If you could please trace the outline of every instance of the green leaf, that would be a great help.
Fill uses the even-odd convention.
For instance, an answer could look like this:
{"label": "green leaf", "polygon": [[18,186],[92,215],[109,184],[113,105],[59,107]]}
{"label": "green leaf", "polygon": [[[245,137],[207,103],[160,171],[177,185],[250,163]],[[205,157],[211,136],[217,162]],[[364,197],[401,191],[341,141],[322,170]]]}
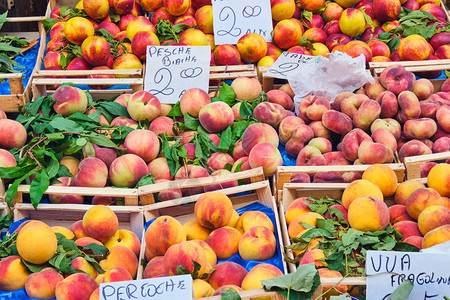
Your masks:
{"label": "green leaf", "polygon": [[44,264],[38,265],[30,263],[22,259],[21,260],[22,262],[27,268],[30,272],[35,273],[39,272],[46,268],[51,267],[49,264]]}
{"label": "green leaf", "polygon": [[342,241],[344,246],[347,246],[351,244],[357,240],[357,238],[363,234],[363,232],[352,228],[350,228],[342,237]]}
{"label": "green leaf", "polygon": [[59,160],[55,157],[54,153],[53,153],[49,151],[45,151],[45,155],[51,158],[51,159],[47,166],[47,170],[48,178],[50,179],[54,177],[58,174],[60,165],[59,162]]}
{"label": "green leaf", "polygon": [[9,206],[11,206],[12,201],[15,196],[17,192],[18,186],[21,182],[31,176],[31,175],[36,173],[36,170],[32,170],[30,171],[21,177],[15,180],[9,187],[6,193],[6,194],[5,198],[8,205]]}
{"label": "green leaf", "polygon": [[30,188],[30,196],[31,202],[34,208],[36,209],[38,205],[41,200],[44,193],[48,188],[50,184],[49,177],[46,170],[42,169],[36,173],[36,177],[34,179],[31,183]]}
{"label": "green leaf", "polygon": [[20,167],[22,166],[18,166],[14,167],[0,167],[0,178],[16,178],[20,177],[24,175],[28,172],[34,168],[34,166],[28,166]]}
{"label": "green leaf", "polygon": [[316,225],[317,227],[325,230],[332,234],[336,232],[336,227],[335,229],[334,221],[330,219],[316,219],[317,223]]}
{"label": "green leaf", "polygon": [[[311,228],[311,229],[304,233],[300,238],[304,240],[307,239],[312,239],[318,237],[326,237],[332,239],[335,237],[332,234],[332,233],[325,229],[321,228]],[[319,220],[318,218],[317,220]]]}
{"label": "green leaf", "polygon": [[138,188],[142,186],[153,184],[155,183],[155,178],[152,174],[148,173],[148,174],[142,177],[137,183],[135,187],[136,188]]}
{"label": "green leaf", "polygon": [[314,292],[317,287],[320,283],[320,279],[317,271],[313,263],[309,264],[302,265],[293,273],[275,278],[266,280],[262,280],[261,283],[266,291],[275,291],[284,295],[289,299],[309,299]]}
{"label": "green leaf", "polygon": [[237,291],[232,288],[227,289],[229,290],[223,289],[221,296],[221,300],[240,300],[242,299],[238,293]]}
{"label": "green leaf", "polygon": [[100,102],[99,106],[104,108],[105,109],[110,113],[113,115],[118,116],[122,116],[129,117],[129,115],[127,109],[127,108],[116,102]]}
{"label": "green leaf", "polygon": [[6,21],[8,13],[8,11],[5,11],[4,13],[0,15],[0,29],[1,29],[3,25]]}
{"label": "green leaf", "polygon": [[184,116],[184,125],[185,125],[187,129],[194,130],[198,129],[197,128],[200,124],[199,119],[197,118],[192,117],[189,113],[185,113]]}
{"label": "green leaf", "polygon": [[183,115],[180,108],[180,103],[179,101],[174,105],[170,111],[167,116],[170,117],[182,117]]}
{"label": "green leaf", "polygon": [[410,280],[406,280],[401,283],[387,299],[390,300],[403,300],[408,298],[414,286],[414,285]]}
{"label": "green leaf", "polygon": [[251,105],[250,106],[246,100],[245,100],[241,103],[240,108],[240,117],[253,116],[253,109]]}
{"label": "green leaf", "polygon": [[189,270],[184,267],[185,266],[179,265],[177,268],[177,275],[185,275],[190,274]]}
{"label": "green leaf", "polygon": [[225,83],[224,82],[221,88],[220,87],[219,96],[220,100],[226,103],[230,106],[232,106],[236,101],[236,95],[231,86]]}
{"label": "green leaf", "polygon": [[76,133],[80,133],[84,130],[83,129],[77,122],[61,117],[56,117],[51,121],[50,121],[49,125],[56,129],[64,131],[74,132]]}
{"label": "green leaf", "polygon": [[364,18],[367,24],[371,27],[373,27],[373,22],[369,15],[364,11],[366,10],[361,8],[359,9],[363,14]]}
{"label": "green leaf", "polygon": [[420,249],[413,245],[407,243],[401,242],[397,242],[393,250],[403,252],[419,252],[420,250]]}
{"label": "green leaf", "polygon": [[90,133],[92,134],[86,135],[87,140],[92,143],[97,145],[98,146],[102,147],[113,148],[117,147],[117,145],[105,136],[100,134],[94,133]]}
{"label": "green leaf", "polygon": [[46,19],[41,21],[41,22],[43,25],[46,31],[49,31],[56,23],[62,21],[58,19],[48,18]]}
{"label": "green leaf", "polygon": [[107,247],[94,243],[90,244],[82,247],[86,250],[92,250],[92,251],[94,255],[105,255],[109,250]]}
{"label": "green leaf", "polygon": [[223,152],[228,152],[231,146],[235,147],[234,146],[234,144],[235,142],[232,137],[232,130],[231,126],[229,126],[221,133],[220,137],[220,141],[218,147],[217,145],[218,150],[222,151]]}

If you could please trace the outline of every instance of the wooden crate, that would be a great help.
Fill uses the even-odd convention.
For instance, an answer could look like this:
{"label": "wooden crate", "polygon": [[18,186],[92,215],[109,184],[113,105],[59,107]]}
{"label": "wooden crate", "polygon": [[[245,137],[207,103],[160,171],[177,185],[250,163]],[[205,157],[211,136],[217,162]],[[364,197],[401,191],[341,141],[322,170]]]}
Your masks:
{"label": "wooden crate", "polygon": [[[372,165],[337,165],[335,166],[280,166],[277,168],[276,183],[276,196],[281,200],[281,194],[285,183],[290,183],[291,179],[294,174],[303,173],[313,173],[336,172],[342,173],[349,172],[363,172]],[[400,163],[394,163],[390,164],[385,164],[393,169],[397,177],[398,182],[403,182],[405,175],[405,166]]]}
{"label": "wooden crate", "polygon": [[[381,73],[386,67],[399,64],[405,67],[405,69],[411,72],[435,71],[442,70],[450,70],[450,59],[445,59],[441,60],[436,60],[414,61],[409,61],[387,62],[370,62],[369,64],[371,73],[375,77],[379,77]],[[433,84],[435,93],[440,91],[442,85],[445,79],[429,79]]]}
{"label": "wooden crate", "polygon": [[[118,188],[106,187],[102,188],[88,187],[54,186],[50,186],[43,194],[50,195],[68,195],[95,196],[108,196],[116,198],[121,197],[125,198],[125,206],[135,206],[139,205],[139,198],[137,189],[125,188]],[[19,185],[18,188],[17,193],[12,202],[11,206],[14,206],[20,203],[23,203],[23,194],[30,194],[30,185]],[[64,207],[71,204],[60,204]],[[40,204],[39,207],[42,205],[44,204]]]}
{"label": "wooden crate", "polygon": [[276,89],[280,88],[280,86],[286,83],[289,83],[284,79],[280,79],[272,77],[269,75],[267,75],[267,71],[271,68],[269,67],[258,67],[258,77],[262,85],[262,88],[264,92],[268,92],[269,90]]}
{"label": "wooden crate", "polygon": [[440,153],[438,153],[408,157],[404,157],[404,162],[406,169],[406,175],[408,180],[413,179],[420,179],[421,177],[421,172],[420,167],[421,163],[428,162],[443,160],[450,159],[450,151],[446,152]]}
{"label": "wooden crate", "polygon": [[6,22],[12,23],[33,22],[38,22],[38,32],[18,32],[4,33],[10,36],[25,37],[28,42],[32,45],[36,44],[39,37],[41,41],[39,48],[39,52],[35,66],[30,78],[26,86],[25,87],[21,73],[0,74],[0,79],[8,79],[11,95],[0,95],[0,108],[7,112],[19,112],[19,107],[29,102],[31,98],[31,92],[33,73],[40,68],[41,62],[41,58],[40,54],[46,47],[45,41],[46,37],[46,33],[43,26],[40,21],[46,18],[37,16],[35,17],[19,17],[7,18]]}
{"label": "wooden crate", "polygon": [[[229,196],[233,204],[233,208],[236,209],[252,203],[257,202],[269,207],[274,211],[275,221],[274,227],[276,227],[278,232],[277,238],[280,246],[280,250],[283,251],[280,244],[283,242],[281,232],[278,215],[278,210],[270,190],[270,184],[267,180],[255,183],[247,184],[236,187],[225,189],[218,191]],[[194,212],[195,201],[203,194],[197,194],[179,199],[157,203],[146,206],[143,207],[145,220],[148,221],[163,215],[169,215],[175,218],[182,223],[195,219]],[[270,295],[261,289],[252,291],[249,293],[253,296],[259,295]],[[279,299],[284,299],[276,294],[271,297],[272,300]],[[246,192],[250,192],[252,193],[242,196],[235,196],[237,194]],[[287,274],[286,264],[283,261],[284,273]],[[210,298],[201,298],[204,299],[221,299],[216,297]]]}
{"label": "wooden crate", "polygon": [[258,75],[254,64],[247,64],[243,65],[218,66],[210,66],[210,75],[209,77],[210,81],[209,92],[213,92],[218,93],[222,84],[226,80],[231,80],[235,79],[239,77],[245,77],[256,78]]}
{"label": "wooden crate", "polygon": [[[257,168],[253,169],[225,175],[217,176],[211,176],[202,178],[186,179],[169,181],[140,187],[138,190],[138,192],[142,205],[150,205],[155,203],[154,194],[165,190],[177,188],[185,188],[202,187],[213,184],[217,184],[237,180],[249,180],[254,183],[255,182],[263,181],[265,179],[262,167]],[[172,200],[173,201],[177,201],[180,199]]]}

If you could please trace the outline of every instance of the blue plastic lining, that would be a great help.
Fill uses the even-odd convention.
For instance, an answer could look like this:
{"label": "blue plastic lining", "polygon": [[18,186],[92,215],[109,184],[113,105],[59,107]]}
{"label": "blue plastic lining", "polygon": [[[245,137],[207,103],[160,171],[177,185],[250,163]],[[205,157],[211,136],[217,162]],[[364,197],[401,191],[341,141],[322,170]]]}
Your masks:
{"label": "blue plastic lining", "polygon": [[[38,39],[38,43],[34,46],[28,50],[22,55],[17,56],[14,60],[18,63],[18,65],[25,68],[14,67],[14,70],[24,72],[23,83],[25,89],[27,85],[37,61],[38,54],[40,43],[40,39]],[[9,80],[6,80],[4,83],[0,84],[0,95],[10,95],[11,93],[9,85]]]}
{"label": "blue plastic lining", "polygon": [[[262,204],[258,202],[255,202],[235,210],[240,215],[247,211],[260,211],[266,214],[271,220],[274,225],[275,232],[274,233],[276,240],[276,250],[275,254],[271,259],[263,261],[243,260],[238,253],[234,255],[230,258],[226,260],[218,260],[217,263],[228,261],[234,262],[240,265],[249,271],[255,266],[259,264],[264,263],[270,264],[275,266],[281,270],[284,274],[283,260],[283,256],[280,249],[280,242],[278,238],[278,231],[276,225],[275,214],[273,210],[269,207]],[[145,223],[145,231],[148,227],[155,219],[153,219]]]}

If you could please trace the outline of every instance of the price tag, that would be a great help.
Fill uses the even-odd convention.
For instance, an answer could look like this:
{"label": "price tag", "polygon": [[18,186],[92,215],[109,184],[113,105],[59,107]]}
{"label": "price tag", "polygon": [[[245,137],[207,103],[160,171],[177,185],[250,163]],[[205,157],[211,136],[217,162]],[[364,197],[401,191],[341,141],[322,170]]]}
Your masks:
{"label": "price tag", "polygon": [[146,300],[144,299],[161,300],[173,299],[182,300],[191,300],[193,296],[192,279],[191,275],[177,275],[179,276],[164,277],[138,280],[107,283],[101,283],[99,291],[100,295],[100,300],[115,300],[119,299],[124,300]]}
{"label": "price tag", "polygon": [[446,254],[425,253],[417,252],[374,251],[368,251],[366,263],[367,285],[367,299],[385,299],[406,279],[410,280],[414,285],[410,295],[406,300],[431,299],[443,299],[444,296],[450,296],[450,274],[449,270],[450,262],[450,256]]}
{"label": "price tag", "polygon": [[256,33],[262,36],[268,42],[272,41],[271,33],[273,29],[270,0],[212,0],[213,12],[213,19],[215,43],[216,45],[227,44],[237,44],[239,38],[248,33]]}
{"label": "price tag", "polygon": [[282,79],[287,79],[288,75],[294,72],[299,68],[304,65],[315,63],[321,57],[300,54],[288,52],[283,52],[274,63],[267,72],[265,76]]}
{"label": "price tag", "polygon": [[211,52],[210,46],[147,46],[146,68],[146,72],[144,80],[144,89],[157,97],[161,103],[166,103],[173,104],[177,103],[186,90],[192,88],[199,88],[207,92],[209,87],[209,79]]}

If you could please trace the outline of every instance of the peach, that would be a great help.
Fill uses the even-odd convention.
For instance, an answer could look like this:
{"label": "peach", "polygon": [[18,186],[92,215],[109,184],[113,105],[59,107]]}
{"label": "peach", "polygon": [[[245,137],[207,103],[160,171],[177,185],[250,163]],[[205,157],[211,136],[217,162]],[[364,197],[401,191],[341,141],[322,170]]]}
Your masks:
{"label": "peach", "polygon": [[118,266],[117,267],[113,267],[108,269],[103,273],[99,275],[95,279],[98,284],[105,283],[113,282],[128,281],[133,280],[133,279],[130,274],[125,268]]}
{"label": "peach", "polygon": [[272,144],[274,147],[278,147],[279,141],[277,133],[274,128],[267,124],[256,123],[248,126],[244,132],[242,136],[242,145],[244,152],[248,155],[255,145],[268,142]]}
{"label": "peach", "polygon": [[353,117],[353,123],[355,127],[360,128],[367,131],[370,127],[371,123],[380,116],[381,111],[381,107],[378,103],[377,101],[368,99],[364,101],[355,113]]}
{"label": "peach", "polygon": [[146,246],[154,255],[159,256],[164,255],[168,248],[178,243],[186,240],[186,234],[184,230],[182,225],[175,218],[168,216],[162,216],[157,218],[154,222],[152,222],[145,233]]}
{"label": "peach", "polygon": [[344,156],[342,152],[340,151],[331,151],[333,152],[328,152],[323,154],[326,160],[326,165],[349,165],[350,163]]}
{"label": "peach", "polygon": [[[325,42],[325,44],[330,51],[331,51],[336,47],[340,45],[344,45],[351,41],[350,37],[349,37],[346,35],[339,32],[340,33],[336,33],[330,34]],[[328,22],[326,26],[330,23],[332,22]],[[331,21],[334,22],[336,21]]]}
{"label": "peach", "polygon": [[192,116],[196,118],[199,116],[199,112],[201,108],[207,104],[212,103],[207,93],[200,89],[196,88],[192,88],[187,90],[180,99],[180,109],[183,114],[188,113]]}
{"label": "peach", "polygon": [[26,280],[30,273],[28,269],[22,262],[20,257],[12,255],[4,258],[0,262],[0,290],[5,291],[14,291],[25,287]]}
{"label": "peach", "polygon": [[[322,285],[323,291],[327,291],[327,293],[323,296],[325,297],[338,296],[343,293],[346,293],[348,289],[347,285]],[[343,278],[342,274],[338,271],[332,270],[325,268],[320,268],[319,270],[318,268],[319,276],[322,278]]]}
{"label": "peach", "polygon": [[316,173],[313,178],[313,183],[344,183],[344,179],[340,173],[338,172],[325,172],[321,173]]}
{"label": "peach", "polygon": [[313,146],[319,149],[323,155],[324,154],[330,152],[331,152],[332,148],[331,142],[327,139],[321,137],[318,137],[311,139],[308,144],[308,145]]}
{"label": "peach", "polygon": [[437,124],[433,119],[429,118],[422,118],[405,121],[403,129],[405,136],[409,139],[427,139],[431,137],[436,133],[437,129]]}
{"label": "peach", "polygon": [[[309,28],[303,33],[303,37],[307,38],[315,42],[313,45],[313,47],[315,43],[318,43],[325,44],[325,43],[327,39],[327,35],[323,29],[317,28]],[[311,51],[315,51],[313,50],[311,49]],[[315,49],[316,51],[318,50],[316,49]]]}
{"label": "peach", "polygon": [[160,147],[159,140],[157,136],[153,131],[142,129],[137,129],[129,133],[125,139],[124,143],[127,153],[134,154],[138,156],[148,163],[157,157],[160,151]]}
{"label": "peach", "polygon": [[86,13],[87,15],[93,19],[103,19],[108,16],[109,12],[109,1],[107,0],[83,0],[83,9]]}
{"label": "peach", "polygon": [[421,212],[426,208],[433,205],[445,205],[443,200],[437,191],[431,188],[419,188],[410,194],[406,200],[405,205],[406,205],[408,214],[412,217],[417,220]]}
{"label": "peach", "polygon": [[340,112],[333,110],[328,110],[323,114],[322,118],[322,122],[325,127],[330,130],[336,133],[343,135],[347,134],[348,132],[352,130],[353,126],[352,121],[348,116]]}
{"label": "peach", "polygon": [[[377,99],[377,98],[381,93],[386,91],[385,89],[379,81],[379,78],[375,78],[375,83],[373,84],[368,83],[364,86],[367,96],[371,99]],[[377,102],[381,104],[379,101]]]}
{"label": "peach", "polygon": [[277,129],[281,121],[285,118],[286,110],[280,104],[268,102],[262,102],[256,106],[253,113],[255,118],[261,122],[268,124]]}
{"label": "peach", "polygon": [[113,37],[116,37],[121,31],[119,27],[115,24],[111,22],[104,20],[106,21],[103,21],[98,25],[97,30],[104,29],[108,31]]}
{"label": "peach", "polygon": [[425,78],[420,78],[422,79],[417,80],[414,82],[412,92],[417,96],[419,100],[424,100],[431,96],[433,93],[434,89],[433,85],[431,81]]}
{"label": "peach", "polygon": [[380,143],[391,149],[394,154],[397,150],[397,141],[390,131],[384,128],[379,128],[374,131],[373,130],[372,136],[371,136],[375,143]]}
{"label": "peach", "polygon": [[151,161],[148,165],[148,171],[155,179],[156,180],[162,179],[171,180],[172,178],[167,162],[167,159],[164,157],[160,157]]}
{"label": "peach", "polygon": [[83,237],[87,237],[87,234],[83,226],[82,221],[83,220],[81,220],[74,222],[69,228],[75,235],[76,239],[82,238]]}
{"label": "peach", "polygon": [[[225,182],[209,185],[204,187],[205,192],[209,192],[238,186],[238,181],[237,180]],[[216,171],[212,173],[211,172],[211,176],[220,176],[229,175],[233,173],[225,169],[220,169]],[[234,165],[234,160],[233,163]]]}
{"label": "peach", "polygon": [[340,103],[340,110],[341,112],[346,114],[347,115],[351,118],[353,118],[358,109],[362,104],[364,101],[369,100],[368,96],[361,94],[353,94],[348,97],[344,98]]}
{"label": "peach", "polygon": [[86,38],[83,42],[81,46],[83,57],[90,65],[95,66],[102,66],[106,64],[108,59],[111,52],[110,46],[108,42],[104,38],[96,36],[91,36]]}
{"label": "peach", "polygon": [[256,62],[266,55],[267,51],[267,44],[263,37],[256,33],[248,33],[240,37],[236,45],[241,56],[242,60],[253,63]]}
{"label": "peach", "polygon": [[88,236],[92,237],[98,240],[105,240],[115,235],[118,228],[118,219],[116,215],[109,207],[101,205],[97,205],[92,207],[87,210],[83,217],[83,226]]}
{"label": "peach", "polygon": [[290,238],[296,237],[300,232],[306,229],[303,225],[300,224],[304,223],[308,224],[314,227],[316,226],[317,219],[323,219],[325,218],[321,215],[317,213],[313,212],[306,212],[294,218],[290,223],[288,227],[288,233]]}
{"label": "peach", "polygon": [[363,13],[359,9],[353,8],[347,8],[341,13],[339,20],[339,26],[343,34],[344,34],[350,37],[355,37],[361,35],[365,31],[366,27],[366,22]]}
{"label": "peach", "polygon": [[222,295],[223,291],[229,291],[231,289],[235,290],[237,292],[243,291],[243,289],[238,286],[234,285],[224,285],[217,289],[213,294],[213,296],[215,296]]}
{"label": "peach", "polygon": [[201,30],[192,28],[189,28],[183,32],[180,39],[180,43],[192,46],[207,46],[208,44],[208,40],[206,36]]}
{"label": "peach", "polygon": [[370,129],[371,129],[372,134],[376,129],[380,128],[384,128],[391,132],[396,139],[400,139],[402,128],[399,122],[394,119],[390,118],[385,118],[387,119],[378,119],[373,122]]}
{"label": "peach", "polygon": [[450,164],[446,163],[447,164],[439,164],[433,167],[430,171],[427,178],[427,183],[429,187],[434,189],[443,197],[450,197]]}
{"label": "peach", "polygon": [[396,116],[398,112],[398,102],[397,98],[395,94],[389,91],[382,91],[375,100],[381,105],[381,110],[380,117],[383,118],[391,118]]}
{"label": "peach", "polygon": [[399,45],[397,50],[399,55],[402,60],[410,60],[414,61],[421,60],[426,60],[430,54],[430,46],[426,40],[420,35],[414,34],[402,39]]}
{"label": "peach", "polygon": [[[262,288],[261,280],[272,279],[283,275],[283,273],[276,267],[272,265],[266,263],[262,263],[253,267],[247,274],[242,281],[241,288],[245,290],[251,290],[255,289]],[[264,299],[266,298],[261,298]]]}
{"label": "peach", "polygon": [[77,45],[81,45],[84,40],[88,37],[93,36],[95,31],[93,25],[88,19],[80,17],[76,17],[69,19],[66,23],[64,27],[64,33],[67,40],[72,43]]}
{"label": "peach", "polygon": [[266,93],[266,94],[268,98],[269,102],[278,104],[282,106],[286,110],[290,110],[290,111],[294,110],[294,104],[292,99],[286,92],[279,90],[271,90]]}
{"label": "peach", "polygon": [[297,45],[300,41],[302,37],[303,31],[303,25],[295,19],[285,19],[279,21],[275,26],[273,30],[273,41],[276,45],[282,49],[288,49],[292,47]]}
{"label": "peach", "polygon": [[153,120],[150,124],[149,129],[150,130],[157,135],[163,133],[169,136],[174,136],[175,134],[173,131],[174,126],[174,122],[171,118],[164,116],[161,115]]}
{"label": "peach", "polygon": [[399,151],[399,156],[402,161],[405,157],[414,156],[428,154],[432,153],[431,149],[425,144],[422,142],[418,140],[412,140],[402,145]]}
{"label": "peach", "polygon": [[271,5],[272,19],[275,21],[280,21],[291,18],[294,15],[295,11],[295,4],[293,1],[283,0],[280,0],[276,1],[271,1]]}
{"label": "peach", "polygon": [[104,270],[115,267],[122,267],[128,271],[132,278],[135,278],[137,271],[139,263],[138,264],[138,259],[132,250],[124,246],[119,245],[111,248],[106,258],[100,261],[99,264]]}
{"label": "peach", "polygon": [[76,270],[79,270],[84,272],[90,276],[95,279],[96,278],[98,274],[96,270],[91,263],[86,260],[85,258],[81,257],[77,257],[73,259],[70,265],[72,267]]}
{"label": "peach", "polygon": [[378,40],[372,40],[366,43],[368,44],[368,45],[371,49],[373,57],[378,56],[383,56],[387,58],[389,58],[391,53],[389,47],[385,43]]}
{"label": "peach", "polygon": [[65,117],[69,116],[76,112],[83,112],[87,109],[88,102],[86,94],[80,89],[75,87],[69,86],[62,86],[57,88],[54,94],[52,99],[56,102],[53,107],[56,113],[60,114]]}
{"label": "peach", "polygon": [[234,79],[231,86],[236,95],[236,100],[246,100],[249,102],[253,101],[259,98],[259,94],[262,92],[262,87],[260,83],[257,78],[241,77],[237,77],[239,78]]}
{"label": "peach", "polygon": [[362,142],[366,140],[371,141],[371,137],[361,129],[359,128],[355,128],[345,135],[342,141],[342,154],[345,158],[346,159],[350,161],[354,161],[359,158],[358,157],[358,150]]}
{"label": "peach", "polygon": [[73,239],[75,238],[75,234],[72,231],[65,227],[59,226],[52,226],[51,229],[56,233],[62,234],[65,238],[69,239]]}
{"label": "peach", "polygon": [[393,195],[396,191],[398,182],[397,177],[394,171],[388,166],[380,164],[375,164],[366,169],[363,173],[362,178],[371,182],[377,185],[380,189],[384,197],[388,197]]}
{"label": "peach", "polygon": [[406,200],[409,196],[412,193],[416,190],[421,188],[425,188],[424,184],[418,181],[410,180],[403,182],[398,185],[394,199],[397,204],[405,205],[406,204]]}
{"label": "peach", "polygon": [[197,262],[201,267],[199,271],[200,276],[205,273],[207,265],[206,255],[204,251],[201,246],[194,242],[190,241],[185,241],[174,245],[169,248],[164,256],[164,267],[170,276],[177,275],[177,267],[181,265],[182,266],[191,272],[192,272],[194,268],[193,261]]}
{"label": "peach", "polygon": [[198,26],[198,28],[206,34],[213,34],[213,14],[212,5],[204,5],[197,10],[195,14],[195,18],[197,22]]}
{"label": "peach", "polygon": [[403,240],[404,243],[407,243],[417,247],[417,248],[422,249],[423,236],[410,236]]}
{"label": "peach", "polygon": [[146,164],[144,160],[138,156],[133,154],[125,154],[115,159],[111,164],[109,171],[109,175],[111,183],[116,186],[123,187],[134,187],[139,180],[148,173],[148,169]]}
{"label": "peach", "polygon": [[379,199],[383,200],[383,194],[379,187],[375,184],[369,181],[370,180],[361,179],[351,182],[345,189],[342,196],[342,203],[345,208],[348,209],[353,201],[357,198],[362,196],[367,195],[373,196]]}
{"label": "peach", "polygon": [[199,245],[204,251],[206,256],[207,262],[211,267],[215,267],[217,263],[217,256],[213,249],[206,241],[200,240],[193,240],[191,241]]}
{"label": "peach", "polygon": [[95,144],[92,144],[95,153],[95,157],[103,161],[108,168],[114,160],[115,159],[117,158],[117,153],[115,149],[110,148],[106,148],[100,147]]}
{"label": "peach", "polygon": [[442,128],[444,130],[447,132],[450,132],[450,106],[446,105],[448,106],[441,106],[436,112],[436,119],[438,123]]}
{"label": "peach", "polygon": [[128,248],[133,251],[136,255],[137,256],[139,256],[140,249],[141,243],[140,245],[139,237],[133,232],[129,230],[125,229],[118,229],[115,234],[104,242],[104,246],[110,249],[115,246],[120,245],[124,246]]}
{"label": "peach", "polygon": [[199,197],[195,205],[195,209],[194,213],[199,224],[205,227],[212,229],[224,226],[228,223],[232,216],[233,210],[231,200],[225,195],[221,193],[217,192],[208,192]]}
{"label": "peach", "polygon": [[34,220],[25,225],[18,234],[16,243],[17,251],[23,260],[35,264],[42,264],[47,262],[55,254],[57,245],[57,239],[53,230],[46,224],[40,221]]}
{"label": "peach", "polygon": [[393,65],[384,69],[380,76],[380,82],[387,90],[392,92],[397,95],[404,91],[411,91],[415,80],[414,74],[406,70],[403,66],[399,65]]}
{"label": "peach", "polygon": [[193,299],[195,299],[212,296],[215,290],[213,289],[209,283],[204,280],[200,279],[194,279],[192,284],[193,286]]}
{"label": "peach", "polygon": [[128,102],[127,110],[133,120],[137,121],[146,120],[152,121],[154,119],[159,116],[161,107],[158,99],[152,94],[145,91],[141,91],[134,93],[131,97]]}
{"label": "peach", "polygon": [[239,242],[239,253],[242,259],[247,260],[252,260],[261,261],[269,259],[273,257],[275,253],[276,247],[276,240],[274,235],[271,230],[264,226],[253,226],[246,231],[242,236]]}
{"label": "peach", "polygon": [[[84,197],[80,195],[66,194],[67,195],[61,194],[52,194],[54,195],[49,195],[49,200],[51,203],[60,204],[83,204],[84,198]],[[71,177],[59,177],[58,180],[60,183],[53,184],[52,186],[72,186],[73,184],[73,178]]]}
{"label": "peach", "polygon": [[450,210],[443,206],[437,205],[432,205],[424,209],[419,215],[417,223],[421,233],[425,235],[428,232],[436,228],[450,223]]}
{"label": "peach", "polygon": [[450,137],[443,136],[435,140],[434,144],[433,142],[433,148],[432,146],[433,153],[440,153],[450,151]]}
{"label": "peach", "polygon": [[263,167],[264,175],[267,177],[274,175],[277,171],[277,167],[283,165],[283,160],[279,151],[273,144],[266,142],[258,144],[252,148],[249,154],[249,163],[252,168]]}
{"label": "peach", "polygon": [[236,223],[234,227],[243,234],[248,231],[251,227],[258,226],[264,226],[270,230],[270,231],[274,232],[274,226],[271,220],[267,215],[262,212],[258,211],[245,211],[239,218]]}
{"label": "peach", "polygon": [[314,121],[308,124],[311,128],[313,130],[315,138],[316,137],[320,137],[328,139],[331,139],[331,131],[327,128],[326,128],[322,122],[323,121]]}
{"label": "peach", "polygon": [[422,249],[428,248],[435,245],[442,243],[445,243],[446,241],[450,240],[450,224],[446,224],[446,225],[441,226],[434,229],[430,231],[426,234],[425,235],[422,242]]}
{"label": "peach", "polygon": [[321,165],[325,165],[326,163],[325,157],[322,155],[319,149],[313,146],[309,145],[307,145],[299,152],[297,157],[296,164],[297,166],[301,166],[305,165],[308,166]]}
{"label": "peach", "polygon": [[132,53],[134,54],[142,60],[146,60],[147,46],[159,46],[160,44],[159,40],[155,33],[151,31],[138,31],[133,37],[131,44]]}
{"label": "peach", "polygon": [[398,230],[401,235],[402,233],[402,241],[411,236],[421,236],[421,233],[418,226],[418,223],[414,221],[406,220],[405,221],[401,221],[394,224],[393,227],[394,228]]}
{"label": "peach", "polygon": [[74,185],[81,187],[105,187],[108,177],[108,169],[105,163],[101,160],[97,158],[93,157],[88,157],[83,159],[78,166],[78,170],[76,175],[74,178]]}
{"label": "peach", "polygon": [[434,101],[430,100],[424,100],[420,101],[420,106],[421,112],[420,117],[426,117],[434,119],[436,119],[436,113],[438,109],[441,105],[438,103]]}
{"label": "peach", "polygon": [[237,210],[233,210],[232,218],[231,218],[229,222],[226,226],[233,227],[235,227],[239,218],[239,214],[235,211]]}
{"label": "peach", "polygon": [[201,125],[210,133],[214,133],[222,131],[233,123],[234,119],[234,115],[232,110],[230,106],[224,102],[219,101],[217,102],[209,103],[202,107],[199,112],[199,120]]}
{"label": "peach", "polygon": [[392,163],[394,159],[393,151],[389,148],[383,144],[379,143],[375,143],[370,141],[364,140],[366,141],[362,141],[358,150],[358,157],[361,163],[363,164]]}
{"label": "peach", "polygon": [[55,23],[50,30],[50,39],[52,40],[57,39],[61,39],[65,37],[64,29],[65,27],[66,21],[59,21]]}
{"label": "peach", "polygon": [[224,227],[218,228],[211,232],[209,236],[206,241],[216,253],[218,259],[221,260],[227,259],[234,255],[234,254],[238,253],[238,248],[239,242],[242,236],[242,235],[237,229],[230,227],[226,226]]}
{"label": "peach", "polygon": [[41,271],[31,274],[30,274],[25,282],[25,290],[28,296],[30,297],[42,299],[50,299],[55,297],[56,284],[65,278],[53,268],[46,268]]}
{"label": "peach", "polygon": [[[361,41],[357,40],[352,40],[343,47],[342,51],[347,54],[354,58],[364,54],[366,63],[367,64],[371,61],[372,57],[372,53],[370,47],[365,43]],[[336,50],[336,46],[335,48],[332,50]]]}
{"label": "peach", "polygon": [[232,285],[240,287],[244,278],[247,274],[246,269],[234,262],[230,261],[226,261],[216,265],[208,280],[211,285],[214,289],[218,289],[220,287],[228,285]]}
{"label": "peach", "polygon": [[313,263],[317,266],[315,267],[320,267],[327,266],[327,264],[325,261],[325,254],[323,250],[321,249],[312,249],[308,251],[302,256],[302,257],[299,263],[299,265]]}
{"label": "peach", "polygon": [[[112,66],[112,69],[142,69],[143,67],[141,62],[139,58],[135,55],[131,53],[125,53],[114,59]],[[117,78],[123,78],[128,77],[128,75],[116,75]]]}
{"label": "peach", "polygon": [[[217,45],[215,49],[214,50],[214,63],[219,66],[225,65],[239,65],[241,61],[241,58],[238,50],[236,46],[227,44],[222,44],[224,45]],[[244,92],[246,91],[241,91]]]}
{"label": "peach", "polygon": [[165,270],[163,260],[164,262],[164,257],[162,256],[156,256],[149,261],[143,272],[143,278],[152,278],[157,277],[168,276],[167,272]]}
{"label": "peach", "polygon": [[401,2],[398,0],[391,1],[385,0],[374,0],[373,3],[373,12],[376,19],[380,21],[392,21],[397,19],[401,11]]}
{"label": "peach", "polygon": [[349,223],[351,227],[357,230],[364,231],[375,231],[382,230],[388,225],[390,217],[389,210],[386,204],[382,200],[382,198],[365,194],[353,200],[350,205],[348,209],[348,217]]}
{"label": "peach", "polygon": [[93,292],[98,286],[94,279],[90,276],[86,274],[82,273],[76,273],[69,276],[57,283],[55,291],[55,295],[57,299],[67,300],[84,299],[88,299]]}
{"label": "peach", "polygon": [[111,126],[126,126],[132,128],[137,129],[138,125],[138,123],[133,120],[130,119],[122,116],[121,116],[114,118],[111,122]]}
{"label": "peach", "polygon": [[149,19],[143,16],[137,16],[130,20],[126,29],[127,36],[130,41],[133,42],[133,39],[136,34],[141,31],[149,31],[153,33],[157,33],[156,32],[155,26],[149,21]]}

